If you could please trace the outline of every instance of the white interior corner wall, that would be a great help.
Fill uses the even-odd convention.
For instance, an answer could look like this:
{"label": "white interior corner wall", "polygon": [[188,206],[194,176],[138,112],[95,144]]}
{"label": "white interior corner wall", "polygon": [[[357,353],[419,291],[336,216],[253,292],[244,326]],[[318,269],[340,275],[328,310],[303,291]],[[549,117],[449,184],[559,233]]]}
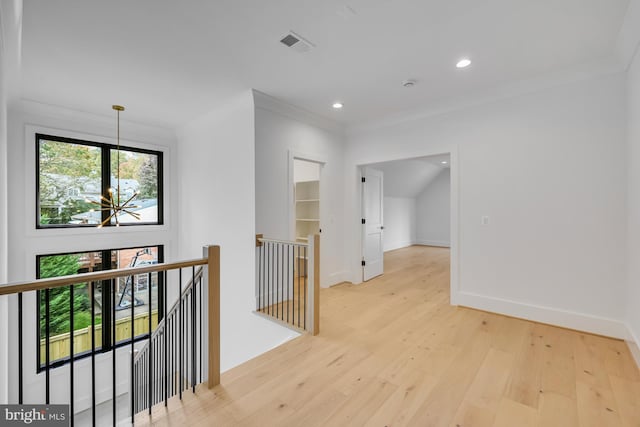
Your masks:
{"label": "white interior corner wall", "polygon": [[387,197],[385,196],[383,200],[384,224],[384,252],[389,251],[409,246],[415,243],[416,239],[416,199],[408,197]]}
{"label": "white interior corner wall", "polygon": [[344,258],[344,209],[343,205],[344,189],[343,169],[344,137],[342,129],[334,123],[297,109],[254,90],[255,106],[255,187],[256,191],[255,204],[256,210],[255,227],[257,231],[267,237],[294,240],[293,192],[289,184],[292,171],[292,156],[322,161],[320,198],[321,256],[321,286],[326,287],[348,279]]}
{"label": "white interior corner wall", "polygon": [[[624,321],[626,238],[626,78],[623,72],[585,78],[535,92],[498,100],[482,105],[390,123],[349,129],[345,171],[348,190],[345,199],[347,218],[356,219],[360,201],[357,165],[452,152],[452,207],[452,253],[457,255],[452,265],[452,303],[616,337],[627,337]],[[348,228],[348,254],[353,281],[359,282],[360,228]],[[480,224],[483,216],[490,217],[487,225]]]}
{"label": "white interior corner wall", "polygon": [[416,221],[417,225],[416,238],[416,243],[425,245],[446,247],[450,247],[450,232],[451,224],[450,220],[451,206],[450,190],[451,186],[450,169],[445,167],[425,188],[416,198]]}
{"label": "white interior corner wall", "polygon": [[[3,26],[2,21],[4,14],[0,13],[0,39],[2,39],[2,43],[0,43],[0,283],[7,283],[7,277],[7,198],[7,108],[8,100],[6,92],[5,74],[5,63]],[[8,362],[8,338],[9,334],[8,301],[8,297],[2,296],[0,299],[0,404],[7,404],[9,393],[8,386],[9,369]]]}
{"label": "white interior corner wall", "polygon": [[636,343],[632,348],[635,353],[637,361],[640,366],[640,351],[638,347],[640,343],[640,218],[640,54],[636,54],[635,58],[628,72],[628,187],[628,234],[629,238],[628,265],[627,277],[628,281],[627,308],[627,321],[630,332],[630,338]]}
{"label": "white interior corner wall", "polygon": [[[8,242],[10,247],[8,277],[9,282],[28,281],[36,278],[36,255],[165,244],[165,258],[171,261],[175,254],[176,229],[175,224],[175,162],[172,158],[175,151],[175,134],[171,131],[121,120],[122,145],[158,150],[164,152],[164,192],[165,200],[164,225],[101,229],[36,229],[36,169],[36,132],[52,135],[108,143],[116,143],[115,118],[112,114],[97,115],[55,106],[26,101],[22,101],[10,106],[8,113],[8,175],[10,179],[8,187],[8,197],[11,202],[8,208],[9,231]],[[24,377],[25,401],[42,401],[44,394],[44,375],[35,373],[36,362],[32,357],[36,354],[37,306],[35,291],[23,295],[24,305],[23,309]],[[51,393],[56,402],[66,402],[68,385],[61,372],[52,376]],[[17,332],[12,328],[10,338],[14,351],[9,353],[10,366],[17,367]],[[79,363],[75,370],[78,377],[90,377],[90,368],[87,363]],[[99,356],[97,360],[97,371],[106,373],[111,361]],[[8,388],[13,394],[17,393],[17,369],[13,369]],[[9,313],[9,323],[14,325],[17,320],[17,303],[11,302]],[[78,395],[90,396],[90,384],[86,383],[77,389]],[[90,398],[78,401],[77,410],[90,406]],[[111,395],[104,390],[97,389],[98,400]],[[123,366],[128,353],[120,350],[117,358],[123,358]],[[110,105],[106,104],[105,111],[111,112]],[[98,384],[109,384],[106,378]]]}
{"label": "white interior corner wall", "polygon": [[[22,0],[0,0],[0,283],[6,283],[8,279],[8,250],[9,246],[8,227],[8,189],[9,185],[8,174],[8,110],[11,103],[17,96],[20,85],[19,81],[22,9]],[[0,297],[0,404],[11,402],[9,381],[11,369],[9,358],[9,353],[11,346],[9,311],[10,302],[8,297]]]}
{"label": "white interior corner wall", "polygon": [[178,135],[179,146],[178,167],[179,174],[180,258],[201,257],[203,245],[213,244],[221,245],[221,370],[225,371],[276,346],[298,334],[255,315],[255,256],[254,141],[254,105],[251,91],[247,91],[225,101],[224,106],[195,119],[179,130]]}

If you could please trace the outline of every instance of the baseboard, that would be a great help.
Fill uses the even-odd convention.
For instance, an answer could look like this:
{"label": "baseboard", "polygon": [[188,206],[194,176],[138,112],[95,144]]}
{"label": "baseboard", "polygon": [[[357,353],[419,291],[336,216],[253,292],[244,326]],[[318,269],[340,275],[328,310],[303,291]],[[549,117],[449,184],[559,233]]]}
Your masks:
{"label": "baseboard", "polygon": [[639,369],[640,369],[640,342],[638,338],[630,327],[627,327],[628,331],[628,338],[626,341],[628,347]]}
{"label": "baseboard", "polygon": [[406,242],[395,243],[391,245],[390,246],[388,249],[384,249],[384,252],[387,252],[411,246],[415,243],[411,241],[404,241]]}
{"label": "baseboard", "polygon": [[505,315],[580,331],[626,340],[630,338],[627,326],[622,322],[617,320],[541,306],[525,304],[509,300],[479,295],[462,291],[457,293],[455,300],[458,305],[464,306]]}
{"label": "baseboard", "polygon": [[338,272],[332,273],[328,276],[327,283],[322,283],[320,287],[327,288],[337,284],[350,281],[351,275],[349,271],[342,271]]}
{"label": "baseboard", "polygon": [[444,247],[449,248],[450,246],[450,242],[445,241],[441,241],[424,239],[417,239],[414,244],[429,246]]}

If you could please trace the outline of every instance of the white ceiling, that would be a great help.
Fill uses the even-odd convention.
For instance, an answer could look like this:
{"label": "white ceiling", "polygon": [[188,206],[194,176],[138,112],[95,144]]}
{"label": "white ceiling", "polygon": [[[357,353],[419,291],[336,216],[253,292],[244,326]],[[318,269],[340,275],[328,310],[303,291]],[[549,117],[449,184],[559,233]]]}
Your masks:
{"label": "white ceiling", "polygon": [[[383,185],[384,197],[395,197],[414,198],[421,194],[438,175],[444,170],[450,167],[450,154],[444,154],[442,155],[430,156],[411,159],[384,162],[367,165],[369,167],[383,172]],[[442,163],[445,160],[446,164]]]}
{"label": "white ceiling", "polygon": [[[471,93],[610,58],[629,0],[392,0],[183,0],[29,0],[24,2],[23,43],[23,97],[29,99],[109,115],[112,102],[128,106],[127,119],[176,126],[219,105],[225,98],[242,89],[254,88],[310,111],[349,125],[369,121],[405,111],[424,108],[444,100],[463,97]],[[297,54],[277,41],[291,29],[317,45],[310,53]],[[465,55],[474,61],[468,69],[457,70],[454,63]],[[409,77],[419,81],[412,89],[403,88],[400,83]],[[330,104],[339,99],[346,105],[342,111],[332,111]],[[346,4],[356,13],[345,12]]]}

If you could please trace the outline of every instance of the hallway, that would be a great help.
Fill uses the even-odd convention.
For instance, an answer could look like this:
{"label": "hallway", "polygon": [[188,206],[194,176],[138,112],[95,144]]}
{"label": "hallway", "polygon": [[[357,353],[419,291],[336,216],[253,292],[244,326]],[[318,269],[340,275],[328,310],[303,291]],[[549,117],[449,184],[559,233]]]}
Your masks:
{"label": "hallway", "polygon": [[[184,401],[171,400],[167,415],[162,405],[154,410],[153,423],[158,425],[319,426],[546,426],[640,426],[640,375],[624,342],[531,322],[449,305],[449,249],[415,246],[385,253],[385,275],[361,285],[344,284],[321,291],[321,333],[318,337],[302,336],[223,374],[222,385],[210,391],[202,387],[196,395],[187,394]],[[146,413],[138,416],[139,424],[149,422]]]}

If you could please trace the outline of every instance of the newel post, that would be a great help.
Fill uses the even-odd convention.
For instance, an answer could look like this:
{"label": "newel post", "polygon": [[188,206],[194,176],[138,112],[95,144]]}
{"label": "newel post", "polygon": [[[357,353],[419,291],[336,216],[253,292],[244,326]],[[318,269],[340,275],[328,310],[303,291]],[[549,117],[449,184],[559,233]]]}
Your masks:
{"label": "newel post", "polygon": [[208,378],[207,385],[209,389],[213,388],[220,383],[220,246],[204,246],[205,257],[208,259],[207,269],[208,273],[208,295],[207,299],[208,315]]}
{"label": "newel post", "polygon": [[320,328],[320,234],[308,235],[309,249],[307,270],[308,282],[308,319],[309,331],[314,335],[318,335]]}

